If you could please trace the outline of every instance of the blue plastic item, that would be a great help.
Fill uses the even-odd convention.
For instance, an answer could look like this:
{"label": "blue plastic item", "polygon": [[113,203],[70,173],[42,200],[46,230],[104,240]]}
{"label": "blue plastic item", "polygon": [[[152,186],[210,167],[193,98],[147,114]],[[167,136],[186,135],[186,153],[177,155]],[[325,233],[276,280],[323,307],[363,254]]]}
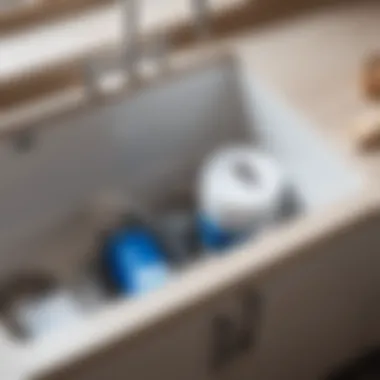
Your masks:
{"label": "blue plastic item", "polygon": [[240,234],[234,233],[229,232],[221,228],[204,216],[199,216],[199,224],[200,236],[201,242],[204,248],[213,251],[223,251],[240,242],[243,238]]}
{"label": "blue plastic item", "polygon": [[124,228],[115,232],[108,238],[105,249],[105,263],[108,275],[119,291],[124,294],[141,295],[148,293],[162,286],[166,281],[168,277],[168,268],[165,259],[164,253],[154,235],[144,227],[136,226]]}

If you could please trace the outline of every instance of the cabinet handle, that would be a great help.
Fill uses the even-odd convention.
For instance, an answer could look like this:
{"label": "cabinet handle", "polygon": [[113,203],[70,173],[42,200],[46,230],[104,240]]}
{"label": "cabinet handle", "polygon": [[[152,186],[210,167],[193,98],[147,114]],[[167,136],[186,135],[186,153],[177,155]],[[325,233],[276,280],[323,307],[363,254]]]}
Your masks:
{"label": "cabinet handle", "polygon": [[235,323],[228,316],[222,315],[218,315],[213,319],[212,324],[213,347],[212,350],[213,355],[212,362],[212,369],[218,369],[225,366],[229,362],[233,359],[234,355],[235,346],[236,328]]}
{"label": "cabinet handle", "polygon": [[240,299],[239,306],[241,310],[238,317],[233,317],[226,314],[219,314],[214,317],[212,321],[212,369],[217,370],[223,368],[243,354],[256,349],[261,317],[261,299],[255,291],[246,291]]}
{"label": "cabinet handle", "polygon": [[240,328],[238,333],[237,350],[243,353],[255,349],[257,342],[261,316],[261,302],[260,298],[256,292],[250,292],[250,291],[243,295],[242,302],[242,316]]}

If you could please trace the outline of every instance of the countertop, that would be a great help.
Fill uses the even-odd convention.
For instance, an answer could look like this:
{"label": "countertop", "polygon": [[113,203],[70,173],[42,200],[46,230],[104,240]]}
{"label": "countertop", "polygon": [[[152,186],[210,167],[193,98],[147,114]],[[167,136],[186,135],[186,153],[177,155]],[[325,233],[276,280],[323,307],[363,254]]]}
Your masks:
{"label": "countertop", "polygon": [[368,56],[380,49],[380,2],[372,1],[361,1],[353,4],[343,4],[318,11],[306,16],[296,17],[275,25],[265,27],[250,36],[246,36],[236,43],[239,54],[245,66],[249,67],[260,79],[272,87],[289,105],[298,110],[319,130],[358,158],[366,170],[380,176],[379,153],[359,154],[355,144],[353,130],[362,116],[374,110],[380,110],[380,103],[372,103],[362,94],[361,77],[362,67]]}

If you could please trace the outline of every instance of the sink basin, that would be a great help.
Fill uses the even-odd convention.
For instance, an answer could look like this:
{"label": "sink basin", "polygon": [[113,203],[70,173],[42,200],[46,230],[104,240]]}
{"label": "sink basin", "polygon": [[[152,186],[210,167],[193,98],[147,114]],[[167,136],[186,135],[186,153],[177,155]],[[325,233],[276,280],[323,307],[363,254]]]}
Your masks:
{"label": "sink basin", "polygon": [[[33,271],[55,274],[75,272],[93,253],[88,252],[92,231],[86,228],[87,220],[77,216],[91,198],[109,190],[125,191],[132,203],[141,204],[153,210],[159,210],[179,198],[191,200],[198,171],[205,158],[217,148],[236,142],[251,142],[275,157],[289,178],[302,205],[303,220],[357,194],[364,186],[361,176],[353,168],[349,159],[317,133],[308,121],[253,76],[242,69],[233,57],[226,55],[186,72],[171,75],[153,84],[124,96],[117,96],[96,107],[89,107],[49,122],[36,139],[30,150],[17,151],[4,139],[0,145],[0,171],[2,175],[0,186],[0,280],[4,280],[18,272]],[[38,345],[32,357],[37,372],[75,357],[75,351],[85,355],[94,348],[134,329],[141,322],[168,315],[179,305],[195,305],[199,299],[193,295],[213,288],[209,281],[229,276],[231,265],[235,263],[236,281],[245,281],[245,271],[252,263],[242,255],[234,262],[233,254],[210,263],[202,263],[192,268],[187,282],[186,271],[178,288],[167,287],[167,293],[142,299],[140,304],[113,304],[108,311],[88,323],[84,329],[62,337],[59,344]],[[166,359],[172,363],[173,352],[182,352],[185,359],[189,349],[202,355],[207,345],[203,340],[209,333],[202,330],[219,303],[209,301],[193,320],[186,320],[187,328],[173,328],[164,340],[173,343],[165,346]],[[131,351],[129,367],[144,378],[145,370],[145,355],[156,363],[155,348],[161,350],[161,339],[140,346],[142,351]],[[307,298],[297,283],[293,290],[291,278],[300,279],[313,289],[330,262],[316,266],[322,271],[301,272],[284,280],[290,290]],[[282,305],[282,282],[276,287],[270,280],[262,286],[269,303]],[[200,356],[181,364],[193,366],[186,379],[199,378]],[[280,322],[275,306],[267,317],[281,334],[289,331]],[[332,328],[328,323],[335,314],[344,313],[344,308],[330,306],[324,335],[331,335]],[[254,239],[245,254],[253,261],[256,244]],[[306,314],[294,307],[295,322]],[[169,375],[169,365],[156,367],[163,373]],[[95,365],[88,379],[95,374],[104,379]],[[317,299],[315,308],[324,307],[323,298]],[[237,297],[227,292],[228,304]],[[263,364],[272,355],[264,352]],[[271,342],[277,339],[265,330]],[[202,283],[209,284],[201,289],[196,288]],[[170,379],[179,379],[178,371]],[[200,281],[189,281],[198,275]],[[186,337],[191,344],[182,344]]]}
{"label": "sink basin", "polygon": [[289,176],[303,205],[306,213],[311,213],[348,196],[361,187],[361,181],[344,157],[327,145],[298,114],[292,111],[256,81],[243,73],[231,57],[227,56],[187,72],[171,77],[123,98],[117,98],[95,109],[85,110],[53,122],[38,136],[33,149],[21,153],[12,149],[7,140],[0,143],[0,170],[2,177],[0,188],[0,239],[1,245],[0,274],[37,261],[31,249],[22,248],[21,242],[31,241],[66,219],[94,195],[110,189],[121,189],[132,195],[132,201],[152,205],[168,202],[179,193],[192,193],[197,172],[204,158],[215,149],[228,143],[251,141],[274,156]]}

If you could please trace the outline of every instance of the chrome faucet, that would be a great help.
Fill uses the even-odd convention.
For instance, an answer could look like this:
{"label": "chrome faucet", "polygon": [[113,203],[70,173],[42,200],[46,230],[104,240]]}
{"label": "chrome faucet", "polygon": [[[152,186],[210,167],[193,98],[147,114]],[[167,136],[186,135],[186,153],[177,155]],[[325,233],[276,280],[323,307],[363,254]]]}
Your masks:
{"label": "chrome faucet", "polygon": [[137,70],[138,63],[139,57],[139,31],[140,9],[138,2],[140,0],[119,0],[121,6],[122,16],[122,41],[124,48],[124,55],[126,62],[126,68],[130,79],[132,80],[136,79],[138,75]]}
{"label": "chrome faucet", "polygon": [[203,36],[207,35],[209,31],[210,15],[210,11],[209,7],[208,2],[207,0],[189,0],[191,1],[191,5],[195,16],[195,21],[196,27],[200,35]]}
{"label": "chrome faucet", "polygon": [[83,62],[82,69],[82,74],[84,82],[84,84],[87,95],[93,98],[97,97],[97,96],[99,92],[98,86],[99,74],[97,69],[97,63],[94,57],[90,57],[90,58]]}

